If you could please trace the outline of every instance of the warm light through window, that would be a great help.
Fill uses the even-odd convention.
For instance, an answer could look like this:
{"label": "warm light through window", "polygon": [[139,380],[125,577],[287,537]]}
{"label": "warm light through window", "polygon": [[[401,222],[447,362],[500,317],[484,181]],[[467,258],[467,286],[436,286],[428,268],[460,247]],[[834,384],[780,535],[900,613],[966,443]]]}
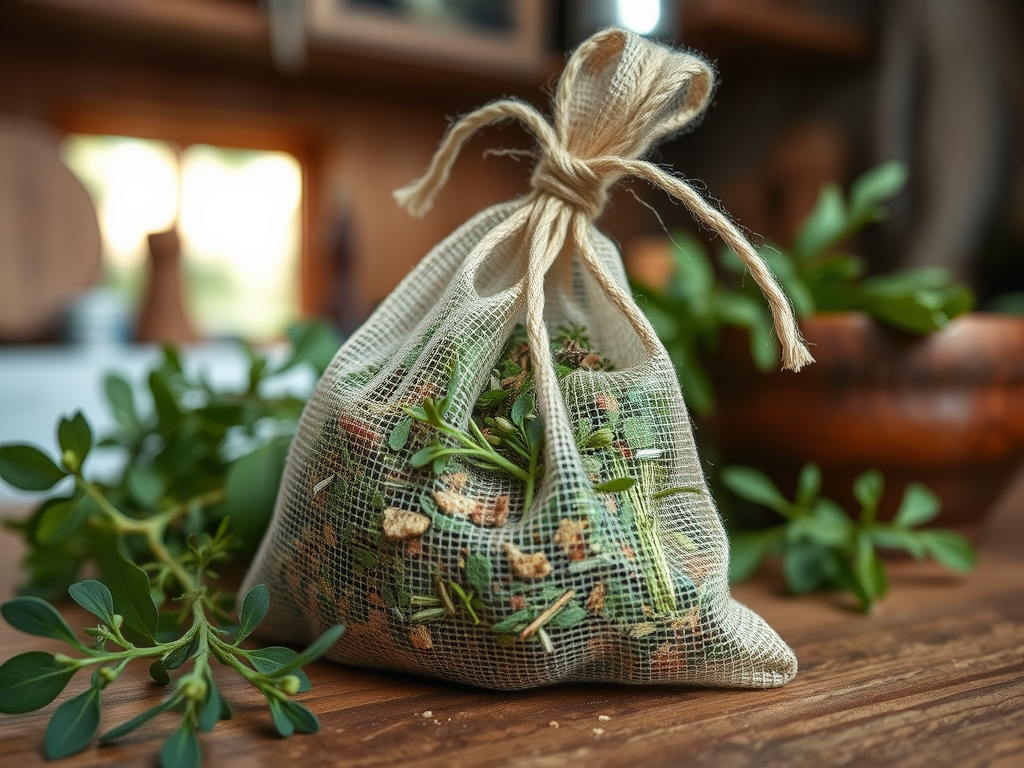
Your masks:
{"label": "warm light through window", "polygon": [[132,303],[138,301],[147,263],[147,233],[169,229],[177,219],[182,245],[182,260],[186,281],[186,304],[196,328],[206,337],[239,336],[255,340],[277,337],[299,311],[298,283],[300,239],[301,168],[297,160],[287,153],[229,149],[200,145],[188,146],[177,159],[173,146],[162,142],[119,137],[75,135],[64,140],[63,155],[66,163],[81,178],[96,202],[104,244],[105,281],[123,291]]}

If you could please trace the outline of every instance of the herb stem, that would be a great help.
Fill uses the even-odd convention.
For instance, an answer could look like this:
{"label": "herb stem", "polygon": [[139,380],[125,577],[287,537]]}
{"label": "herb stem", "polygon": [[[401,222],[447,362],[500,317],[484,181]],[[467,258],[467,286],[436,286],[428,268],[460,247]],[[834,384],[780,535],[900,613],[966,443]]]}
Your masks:
{"label": "herb stem", "polygon": [[520,633],[519,637],[522,641],[528,639],[535,634],[549,621],[574,597],[575,593],[574,589],[569,589],[564,593],[553,603],[543,611]]}
{"label": "herb stem", "polygon": [[528,510],[532,504],[535,491],[535,485],[540,446],[534,442],[530,444],[529,466],[525,483],[523,510]]}

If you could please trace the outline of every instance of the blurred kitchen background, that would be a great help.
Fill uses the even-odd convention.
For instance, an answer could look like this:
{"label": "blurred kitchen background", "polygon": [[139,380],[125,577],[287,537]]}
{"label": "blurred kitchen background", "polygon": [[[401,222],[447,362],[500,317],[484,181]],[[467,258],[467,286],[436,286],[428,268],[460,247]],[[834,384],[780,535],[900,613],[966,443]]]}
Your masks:
{"label": "blurred kitchen background", "polygon": [[[189,359],[223,382],[244,375],[243,359],[228,339],[274,344],[298,317],[327,316],[342,333],[352,331],[431,247],[479,209],[526,192],[531,162],[518,156],[485,154],[485,149],[530,149],[530,138],[515,125],[487,131],[464,152],[432,213],[419,221],[396,208],[390,192],[421,175],[450,118],[499,96],[517,96],[546,109],[567,51],[591,32],[612,23],[700,50],[716,62],[722,82],[700,130],[663,145],[655,159],[696,181],[755,237],[788,243],[826,181],[844,184],[882,160],[904,160],[912,182],[891,207],[892,216],[857,245],[872,266],[943,265],[974,287],[981,308],[1010,303],[1024,290],[1024,5],[1016,0],[199,0],[4,0],[0,5],[0,442],[29,440],[52,448],[56,416],[81,407],[103,428],[101,373],[113,367],[135,375],[151,364],[159,340],[189,343]],[[621,244],[629,267],[634,245],[667,229],[694,228],[684,210],[644,184],[627,182],[617,188],[600,226]]]}

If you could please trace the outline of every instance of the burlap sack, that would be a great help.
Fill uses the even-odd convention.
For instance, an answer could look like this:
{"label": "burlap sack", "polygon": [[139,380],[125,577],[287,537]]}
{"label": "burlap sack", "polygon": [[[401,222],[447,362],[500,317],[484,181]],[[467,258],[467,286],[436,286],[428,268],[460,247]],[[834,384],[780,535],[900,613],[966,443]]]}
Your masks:
{"label": "burlap sack", "polygon": [[274,518],[244,587],[266,582],[272,595],[265,633],[300,644],[339,622],[348,628],[327,658],[343,663],[413,672],[490,688],[515,689],[573,680],[763,687],[782,685],[796,673],[793,652],[761,618],[731,598],[727,580],[728,543],[701,469],[672,362],[630,294],[617,248],[593,226],[613,182],[628,175],[646,179],[677,197],[739,252],[769,301],[789,369],[809,362],[788,304],[767,268],[728,220],[679,179],[639,159],[657,141],[688,126],[707,106],[714,75],[704,60],[611,28],[587,40],[570,59],[556,94],[554,126],[529,105],[505,99],[473,112],[450,129],[424,178],[395,195],[412,213],[423,213],[445,179],[461,145],[480,127],[514,117],[538,137],[538,158],[529,196],[483,211],[432,250],[338,353],[307,406],[289,457]]}

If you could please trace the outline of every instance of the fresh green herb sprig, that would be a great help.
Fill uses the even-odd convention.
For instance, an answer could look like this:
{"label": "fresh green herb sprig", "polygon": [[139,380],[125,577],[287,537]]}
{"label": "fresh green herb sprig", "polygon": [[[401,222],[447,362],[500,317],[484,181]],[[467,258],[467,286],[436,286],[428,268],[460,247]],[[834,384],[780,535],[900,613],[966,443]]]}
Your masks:
{"label": "fresh green herb sprig", "polygon": [[[57,461],[30,445],[0,446],[0,478],[25,491],[47,491],[66,479],[74,482],[74,496],[60,503],[69,508],[60,523],[75,531],[89,515],[83,509],[95,510],[90,520],[106,547],[102,568],[109,584],[94,580],[79,581],[67,589],[73,600],[101,621],[87,632],[94,644],[84,645],[53,606],[37,596],[21,596],[0,606],[5,621],[28,634],[62,640],[81,655],[76,657],[33,650],[11,658],[0,667],[0,713],[25,713],[50,705],[80,669],[94,669],[89,688],[55,709],[44,738],[46,757],[53,759],[75,754],[91,744],[99,729],[103,692],[133,660],[150,660],[150,676],[159,684],[170,685],[170,672],[192,661],[191,670],[179,677],[172,694],[164,701],[99,737],[104,742],[118,739],[164,711],[180,712],[181,723],[164,744],[159,757],[164,768],[184,768],[201,765],[201,752],[196,732],[209,732],[219,720],[231,717],[231,707],[219,692],[211,668],[212,659],[235,670],[265,696],[275,727],[282,736],[318,731],[317,717],[289,697],[310,688],[301,667],[328,651],[344,629],[333,627],[301,653],[274,647],[250,651],[238,646],[266,616],[270,597],[265,585],[254,587],[244,598],[233,638],[217,622],[226,617],[225,596],[205,583],[213,564],[226,559],[233,543],[224,517],[213,535],[203,532],[189,534],[184,548],[174,552],[167,542],[170,525],[202,502],[198,500],[166,509],[144,520],[129,516],[115,506],[101,488],[81,473],[93,445],[92,430],[82,414],[61,421],[57,433],[61,452]],[[146,551],[145,569],[128,559],[126,551]],[[170,593],[178,607],[161,615],[160,607]],[[177,637],[162,640],[168,629]]]}
{"label": "fresh green herb sprig", "polygon": [[[842,246],[868,224],[883,220],[887,214],[884,203],[903,188],[907,174],[903,165],[894,162],[875,167],[853,182],[848,199],[836,184],[826,185],[789,248],[767,243],[757,250],[787,292],[799,317],[808,317],[816,312],[863,311],[876,320],[912,333],[927,333],[941,329],[954,317],[973,308],[974,298],[968,287],[955,283],[949,271],[939,268],[917,268],[864,278],[867,266],[862,258],[842,252]],[[771,318],[752,280],[744,282],[745,266],[727,246],[719,250],[716,267],[702,241],[684,232],[673,235],[672,272],[663,289],[635,284],[643,305],[675,365],[689,405],[701,414],[712,411],[714,403],[713,387],[701,360],[716,352],[723,327],[740,327],[749,333],[751,358],[761,371],[771,370],[779,358],[777,341],[773,340]]]}
{"label": "fresh green herb sprig", "polygon": [[[231,516],[237,554],[243,558],[253,555],[270,517],[289,444],[305,403],[305,398],[273,391],[282,374],[305,365],[320,375],[340,344],[335,332],[323,322],[307,322],[290,329],[291,355],[277,366],[247,344],[240,345],[248,360],[247,382],[240,388],[217,387],[183,367],[176,348],[165,347],[160,361],[148,373],[143,397],[121,376],[110,372],[103,385],[116,427],[94,447],[120,456],[124,464],[113,479],[80,481],[71,494],[58,493],[44,500],[26,520],[4,522],[23,536],[28,550],[23,566],[29,580],[19,591],[53,600],[65,597],[68,586],[79,579],[85,566],[95,564],[103,571],[110,539],[104,527],[92,524],[104,518],[95,497],[100,492],[142,535],[123,542],[128,558],[142,560],[149,556],[142,544],[147,540],[162,541],[174,551],[183,550],[190,535],[202,531],[213,534],[222,518]],[[0,445],[0,476],[17,487],[40,491],[52,487],[50,480],[64,476],[28,446]],[[153,563],[155,589],[163,590],[168,566]],[[78,454],[76,471],[86,459]]]}
{"label": "fresh green herb sprig", "polygon": [[935,518],[940,508],[938,497],[921,484],[908,485],[895,516],[888,523],[875,519],[884,491],[884,478],[878,470],[869,470],[854,480],[853,492],[861,507],[857,517],[852,517],[837,503],[820,495],[821,473],[815,464],[806,464],[800,473],[795,501],[788,501],[768,477],[754,468],[738,466],[724,468],[721,479],[724,485],[739,497],[777,512],[786,522],[764,530],[741,532],[731,542],[730,579],[739,582],[754,574],[768,555],[782,556],[787,586],[794,595],[825,588],[841,589],[853,595],[865,612],[888,593],[889,584],[883,560],[879,556],[876,548],[904,550],[919,559],[929,556],[950,570],[963,573],[974,569],[976,554],[966,538],[949,530],[917,529]]}
{"label": "fresh green herb sprig", "polygon": [[[427,397],[419,405],[405,408],[405,412],[410,418],[430,425],[456,442],[455,447],[436,442],[418,451],[409,461],[416,468],[431,465],[436,473],[440,473],[451,458],[459,456],[473,464],[488,469],[501,469],[524,483],[524,505],[528,507],[532,500],[540,469],[540,454],[543,437],[543,421],[537,417],[528,419],[527,415],[532,409],[532,397],[528,394],[521,395],[512,408],[514,423],[502,418],[494,419],[494,431],[489,437],[480,429],[473,418],[468,419],[469,433],[451,423],[444,417],[451,404],[450,393],[440,401]],[[524,467],[499,452],[495,446],[507,447],[518,455]]]}

